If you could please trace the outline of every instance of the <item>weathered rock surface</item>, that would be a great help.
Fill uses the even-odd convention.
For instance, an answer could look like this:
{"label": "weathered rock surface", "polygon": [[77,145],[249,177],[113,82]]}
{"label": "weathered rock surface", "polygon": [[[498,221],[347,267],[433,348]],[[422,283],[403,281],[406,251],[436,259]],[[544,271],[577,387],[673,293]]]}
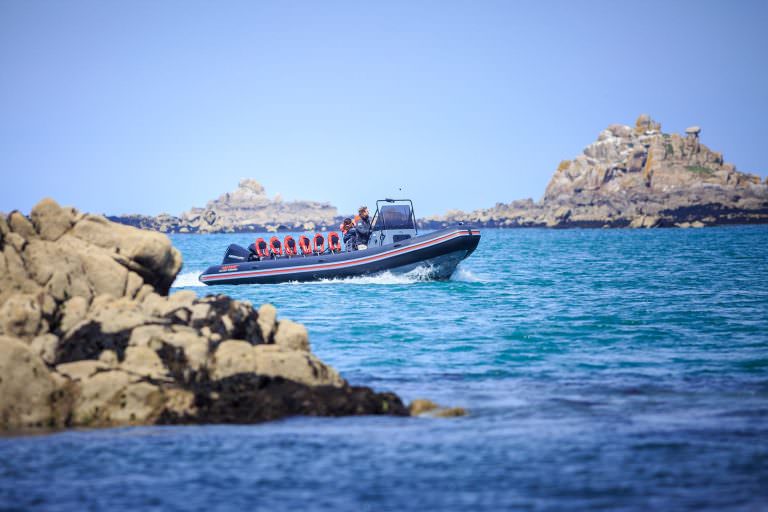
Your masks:
{"label": "weathered rock surface", "polygon": [[641,228],[742,223],[768,223],[768,181],[761,182],[758,176],[737,171],[734,165],[725,162],[722,154],[711,150],[700,142],[701,128],[694,126],[687,129],[685,135],[662,133],[660,124],[641,114],[633,127],[625,125],[612,125],[599,134],[597,141],[586,147],[582,154],[571,160],[562,161],[552,177],[541,201],[522,200],[468,213],[456,211],[423,220],[422,225],[435,228],[459,221],[468,221],[480,226],[501,227],[631,227]]}
{"label": "weathered rock surface", "polygon": [[0,429],[6,430],[33,427],[46,426],[51,423],[53,414],[53,393],[56,386],[44,363],[26,343],[14,338],[0,336]]}
{"label": "weathered rock surface", "polygon": [[219,294],[200,298],[188,291],[168,295],[169,288],[181,267],[181,257],[164,235],[121,225],[43,200],[34,208],[28,218],[18,212],[0,216],[0,430],[86,426],[91,427],[161,423],[252,422],[274,419],[290,414],[326,415],[359,414],[409,414],[397,396],[351,386],[334,370],[311,353],[306,328],[287,319],[278,320],[274,306],[264,304],[256,311],[252,305]]}
{"label": "weathered rock surface", "polygon": [[467,412],[464,408],[458,407],[442,407],[432,401],[425,399],[414,399],[409,406],[409,413],[413,416],[426,416],[436,418],[448,418],[466,416]]}
{"label": "weathered rock surface", "polygon": [[266,377],[251,373],[240,373],[220,380],[198,383],[194,388],[194,394],[186,410],[167,411],[159,419],[158,423],[195,423],[199,422],[212,423],[249,423],[277,419],[286,415],[335,416],[373,414],[382,414],[403,416],[410,414],[397,396],[391,393],[375,393],[370,388],[347,386],[308,386],[280,377]]}
{"label": "weathered rock surface", "polygon": [[338,213],[336,208],[328,203],[309,201],[285,201],[278,195],[271,199],[266,194],[262,185],[251,179],[240,180],[238,188],[233,192],[223,194],[218,198],[207,203],[204,208],[195,207],[177,217],[167,214],[155,216],[129,215],[109,217],[114,221],[145,229],[166,232],[198,233],[274,231],[280,229],[312,230],[328,228],[338,224]]}

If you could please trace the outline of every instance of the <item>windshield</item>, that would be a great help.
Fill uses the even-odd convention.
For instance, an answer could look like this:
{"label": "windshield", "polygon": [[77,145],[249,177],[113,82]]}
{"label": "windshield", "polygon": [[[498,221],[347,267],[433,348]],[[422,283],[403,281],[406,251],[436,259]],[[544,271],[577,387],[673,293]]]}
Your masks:
{"label": "windshield", "polygon": [[415,229],[411,212],[410,206],[406,205],[387,205],[381,207],[378,216],[375,229]]}

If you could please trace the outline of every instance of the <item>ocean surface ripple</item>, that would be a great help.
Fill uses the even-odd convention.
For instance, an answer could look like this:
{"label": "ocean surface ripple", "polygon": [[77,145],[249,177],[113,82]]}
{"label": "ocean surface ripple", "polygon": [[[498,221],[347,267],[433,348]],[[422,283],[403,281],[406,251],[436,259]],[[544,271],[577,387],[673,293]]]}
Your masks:
{"label": "ocean surface ripple", "polygon": [[468,417],[450,420],[419,418],[297,418],[256,426],[153,427],[70,432],[0,439],[0,509],[79,510],[89,509],[224,510],[628,510],[758,510],[768,506],[768,226],[673,230],[484,230],[480,246],[449,282],[426,282],[418,276],[382,276],[304,284],[203,287],[196,278],[209,265],[219,261],[227,243],[249,244],[250,235],[179,235],[172,237],[186,264],[174,287],[275,304],[281,316],[307,324],[314,351],[353,383],[396,392],[406,400],[423,397],[471,411]]}

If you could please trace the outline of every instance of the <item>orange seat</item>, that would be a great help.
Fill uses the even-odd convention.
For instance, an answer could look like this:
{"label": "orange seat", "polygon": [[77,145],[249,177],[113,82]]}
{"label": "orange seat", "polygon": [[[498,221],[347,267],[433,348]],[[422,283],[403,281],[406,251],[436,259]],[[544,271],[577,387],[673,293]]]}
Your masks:
{"label": "orange seat", "polygon": [[320,254],[324,252],[325,248],[325,240],[322,234],[316,233],[313,238],[313,250],[316,254]]}
{"label": "orange seat", "polygon": [[312,254],[311,243],[309,238],[305,235],[301,235],[299,239],[299,247],[303,255],[308,255]]}
{"label": "orange seat", "polygon": [[339,235],[337,232],[331,232],[328,236],[328,241],[329,249],[333,252],[341,252],[341,243]]}
{"label": "orange seat", "polygon": [[283,247],[284,251],[287,256],[297,256],[297,248],[296,243],[292,236],[286,235],[283,242]]}
{"label": "orange seat", "polygon": [[269,257],[269,249],[267,243],[262,237],[256,239],[255,246],[257,256],[261,259]]}
{"label": "orange seat", "polygon": [[278,237],[274,236],[270,238],[270,250],[275,257],[281,256],[283,253],[282,249],[282,245]]}

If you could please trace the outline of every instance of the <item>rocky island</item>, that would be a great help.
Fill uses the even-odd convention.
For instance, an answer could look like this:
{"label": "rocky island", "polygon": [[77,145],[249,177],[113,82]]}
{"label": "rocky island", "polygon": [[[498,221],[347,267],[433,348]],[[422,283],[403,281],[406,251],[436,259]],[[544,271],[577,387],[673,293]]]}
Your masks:
{"label": "rocky island", "polygon": [[161,214],[157,216],[131,215],[109,216],[109,220],[144,229],[162,232],[188,233],[241,232],[276,231],[280,229],[306,230],[325,229],[337,225],[338,213],[337,208],[328,203],[312,201],[283,201],[279,194],[270,200],[263,186],[253,179],[242,179],[235,191],[223,194],[218,198],[208,202],[204,208],[195,207],[177,217],[169,214]]}
{"label": "rocky island", "polygon": [[[372,414],[404,415],[435,411],[435,404],[417,399],[409,410],[393,393],[377,393],[369,388],[352,386],[311,352],[306,328],[287,319],[278,319],[276,309],[268,303],[259,307],[218,294],[198,299],[192,291],[168,292],[182,265],[181,256],[165,235],[115,224],[98,215],[84,214],[47,199],[34,206],[29,217],[17,212],[0,216],[0,431],[155,424],[220,423],[253,423],[297,414],[330,416]],[[461,415],[461,409],[447,409],[436,414]]]}
{"label": "rocky island", "polygon": [[[418,220],[421,228],[438,229],[462,220],[480,227],[627,227],[639,228],[660,227],[698,227],[723,224],[768,223],[768,179],[762,182],[758,175],[740,172],[718,152],[712,150],[701,142],[701,128],[692,125],[683,135],[664,133],[660,124],[647,115],[640,115],[633,126],[618,124],[610,125],[574,159],[562,161],[552,176],[541,200],[521,199],[470,212],[456,210]],[[258,232],[284,230],[326,230],[337,226],[341,220],[337,208],[328,203],[309,201],[283,202],[279,195],[272,199],[267,197],[263,188],[256,180],[247,179],[240,182],[238,189],[209,202],[205,208],[193,208],[177,217],[166,214],[156,216],[126,215],[108,218],[114,221],[160,232],[197,233],[228,232]]]}
{"label": "rocky island", "polygon": [[695,227],[720,224],[768,222],[768,180],[762,183],[758,176],[737,171],[734,165],[726,162],[722,154],[711,150],[700,141],[701,128],[695,126],[688,128],[685,135],[664,133],[660,124],[647,115],[640,115],[633,126],[615,124],[602,131],[595,142],[586,147],[575,159],[562,161],[549,182],[542,200],[537,202],[531,199],[519,200],[472,212],[450,211],[443,215],[422,219],[423,226],[438,228],[457,221],[468,221],[480,226],[494,227]]}

